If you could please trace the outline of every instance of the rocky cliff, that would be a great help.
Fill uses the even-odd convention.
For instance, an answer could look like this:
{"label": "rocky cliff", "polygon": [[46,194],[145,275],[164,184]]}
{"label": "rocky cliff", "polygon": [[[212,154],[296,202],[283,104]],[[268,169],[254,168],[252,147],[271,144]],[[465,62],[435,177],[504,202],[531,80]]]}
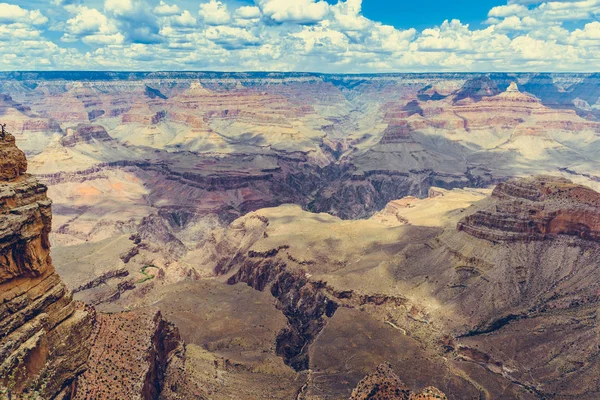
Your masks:
{"label": "rocky cliff", "polygon": [[1,174],[4,181],[0,183],[0,361],[0,385],[6,393],[22,393],[37,394],[44,398],[52,398],[72,383],[85,368],[91,345],[88,339],[91,333],[94,321],[94,314],[77,307],[69,291],[55,272],[50,255],[49,234],[51,227],[51,202],[46,196],[46,187],[38,183],[36,179],[26,174],[26,163],[24,155],[15,147],[13,135],[7,134],[5,138],[0,138]]}
{"label": "rocky cliff", "polygon": [[4,136],[0,136],[0,142],[2,143],[2,147],[0,147],[0,181],[7,181],[14,180],[26,172],[27,168],[27,161],[23,152],[16,147],[14,136],[8,134]]}
{"label": "rocky cliff", "polygon": [[[166,399],[186,395],[189,386],[182,372],[185,361],[185,347],[176,328],[162,318],[161,314],[140,311],[109,315],[99,313],[92,307],[73,301],[72,294],[55,271],[50,255],[51,203],[46,194],[47,188],[26,172],[27,166],[25,156],[15,145],[14,137],[9,134],[0,138],[1,173],[0,190],[0,398],[35,398],[52,399],[93,398]],[[201,399],[201,392],[195,391],[192,396]]]}
{"label": "rocky cliff", "polygon": [[177,328],[163,318],[160,312],[148,310],[147,311],[110,314],[98,314],[97,321],[92,337],[93,345],[88,362],[88,368],[79,379],[72,398],[81,400],[93,398],[151,399],[190,398],[202,399],[202,393],[198,390],[191,392],[186,378],[182,372],[185,361],[185,346],[181,339]]}
{"label": "rocky cliff", "polygon": [[593,190],[584,186],[574,184],[567,179],[545,176],[539,176],[528,179],[515,179],[498,185],[493,192],[488,206],[461,220],[458,224],[458,230],[464,231],[476,237],[496,241],[525,241],[549,239],[558,235],[570,235],[596,241],[600,239],[600,195]]}

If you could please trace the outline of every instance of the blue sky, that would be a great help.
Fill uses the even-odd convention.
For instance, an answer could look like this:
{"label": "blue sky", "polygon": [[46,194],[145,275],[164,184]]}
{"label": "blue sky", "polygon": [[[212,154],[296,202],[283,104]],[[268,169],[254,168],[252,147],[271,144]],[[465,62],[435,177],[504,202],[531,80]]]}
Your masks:
{"label": "blue sky", "polygon": [[598,71],[600,60],[600,0],[473,0],[459,1],[421,0],[417,1],[347,0],[0,0],[0,70],[148,70],[303,71],[341,73],[458,71]]}
{"label": "blue sky", "polygon": [[480,26],[482,22],[486,20],[488,11],[495,6],[506,4],[506,1],[492,0],[466,0],[459,1],[445,0],[387,1],[380,1],[368,0],[363,2],[363,14],[368,18],[392,25],[398,28],[407,28],[414,27],[421,30],[441,24],[445,20],[458,19],[473,26]]}

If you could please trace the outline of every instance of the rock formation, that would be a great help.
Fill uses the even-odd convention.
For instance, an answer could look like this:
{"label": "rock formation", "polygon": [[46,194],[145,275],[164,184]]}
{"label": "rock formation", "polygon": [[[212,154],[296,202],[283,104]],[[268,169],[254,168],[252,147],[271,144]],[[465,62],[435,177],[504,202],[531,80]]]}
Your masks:
{"label": "rock formation", "polygon": [[[16,148],[14,137],[8,133],[0,142],[2,180],[0,184],[0,398],[13,397],[54,399],[88,398],[137,398],[146,400],[182,396],[190,387],[181,373],[185,359],[185,347],[179,336],[177,329],[162,318],[161,314],[138,311],[112,315],[100,314],[93,308],[74,301],[70,292],[55,271],[50,255],[51,203],[46,194],[47,188],[26,172],[25,155]],[[189,396],[201,399],[201,394],[197,391]]]}
{"label": "rock formation", "polygon": [[600,239],[600,194],[585,186],[577,185],[566,179],[548,176],[539,176],[528,179],[514,179],[498,185],[493,192],[488,206],[461,220],[458,225],[458,230],[464,231],[476,237],[496,241],[521,241],[542,240],[561,235],[570,235],[596,241]]}
{"label": "rock formation", "polygon": [[85,309],[76,306],[69,291],[55,272],[50,255],[49,235],[51,228],[51,202],[46,196],[46,188],[31,176],[26,174],[26,163],[24,155],[15,146],[13,136],[7,135],[0,143],[1,171],[4,182],[0,182],[0,361],[0,385],[6,393],[23,393],[36,394],[44,398],[52,398],[72,383],[85,369],[91,345],[89,340],[94,320],[94,314]]}
{"label": "rock formation", "polygon": [[110,142],[112,139],[103,126],[97,125],[91,125],[81,124],[74,128],[67,129],[66,136],[61,139],[61,144],[66,147],[73,147],[81,143],[93,143],[94,140]]}
{"label": "rock formation", "polygon": [[448,399],[442,392],[435,388],[431,387],[425,388],[422,392],[418,393],[412,392],[408,388],[393,371],[390,363],[385,363],[378,366],[375,372],[362,379],[352,393],[350,400],[433,400],[437,399],[444,400]]}
{"label": "rock formation", "polygon": [[[73,399],[108,398],[133,399],[147,399],[188,398],[202,399],[202,392],[189,392],[189,384],[182,372],[185,361],[185,347],[175,326],[166,321],[158,311],[142,311],[111,314],[98,314],[92,338],[94,345],[87,363],[88,367],[78,380]],[[167,381],[174,383],[170,386],[166,385]]]}
{"label": "rock formation", "polygon": [[8,133],[3,136],[0,136],[0,181],[9,181],[17,178],[26,172],[27,168],[27,161],[23,152],[16,147],[14,136]]}

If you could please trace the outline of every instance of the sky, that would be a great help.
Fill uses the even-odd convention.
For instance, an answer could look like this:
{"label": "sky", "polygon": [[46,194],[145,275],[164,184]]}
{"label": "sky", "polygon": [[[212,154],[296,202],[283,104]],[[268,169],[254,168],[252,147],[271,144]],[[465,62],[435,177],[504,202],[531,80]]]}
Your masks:
{"label": "sky", "polygon": [[159,71],[176,70],[219,71],[287,71],[341,73],[541,71],[546,72],[598,72],[600,68],[600,0],[315,0],[0,0],[0,70],[94,70]]}

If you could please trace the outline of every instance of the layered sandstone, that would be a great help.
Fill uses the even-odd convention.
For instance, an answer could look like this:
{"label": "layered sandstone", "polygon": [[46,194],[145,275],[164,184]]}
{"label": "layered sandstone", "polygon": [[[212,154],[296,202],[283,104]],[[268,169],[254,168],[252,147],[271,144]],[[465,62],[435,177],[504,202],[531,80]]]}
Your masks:
{"label": "layered sandstone", "polygon": [[185,362],[185,347],[176,328],[161,317],[160,313],[139,311],[110,315],[96,313],[94,308],[73,301],[71,292],[56,273],[50,255],[51,203],[46,194],[47,188],[26,172],[25,155],[16,148],[14,137],[8,134],[0,140],[3,179],[0,183],[0,397],[59,399],[120,398],[136,399],[201,398],[202,393],[189,384],[182,373]]}
{"label": "layered sandstone", "polygon": [[14,138],[8,134],[0,143],[3,181],[0,184],[0,387],[6,393],[15,395],[23,393],[44,398],[52,398],[65,387],[69,386],[84,369],[91,345],[87,339],[91,333],[94,319],[93,313],[81,308],[77,309],[70,292],[55,272],[50,255],[49,233],[51,228],[51,203],[46,194],[47,189],[34,178],[26,174],[25,156],[14,146]]}
{"label": "layered sandstone", "polygon": [[577,185],[566,179],[548,176],[538,176],[533,178],[515,179],[500,184],[494,189],[488,206],[466,217],[459,222],[457,228],[479,238],[495,241],[522,241],[542,240],[561,235],[570,235],[596,241],[600,240],[600,194],[588,187]]}
{"label": "layered sandstone", "polygon": [[67,129],[67,135],[61,139],[61,144],[66,147],[73,147],[79,144],[90,144],[97,140],[103,142],[110,142],[112,139],[103,126],[99,125],[80,124],[76,127]]}

